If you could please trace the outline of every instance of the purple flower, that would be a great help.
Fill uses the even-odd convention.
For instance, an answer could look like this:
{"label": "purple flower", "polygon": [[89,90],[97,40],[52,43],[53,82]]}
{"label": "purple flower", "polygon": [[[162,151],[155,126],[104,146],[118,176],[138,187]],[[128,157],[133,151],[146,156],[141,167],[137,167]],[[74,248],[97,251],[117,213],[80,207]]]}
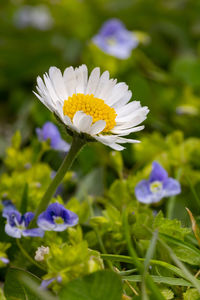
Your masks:
{"label": "purple flower", "polygon": [[176,180],[172,178],[168,177],[168,175],[164,168],[158,163],[157,162],[153,162],[153,167],[149,180],[143,180],[139,182],[135,188],[135,192],[137,200],[140,202],[148,204],[153,203],[159,202],[163,197],[167,197],[176,195],[180,193],[181,192],[181,188],[180,183]]}
{"label": "purple flower", "polygon": [[137,47],[139,42],[135,35],[131,32],[126,29],[124,25],[120,20],[116,19],[111,19],[106,22],[103,25],[100,31],[97,35],[93,37],[93,42],[103,51],[111,55],[121,59],[125,59],[129,57],[130,57],[132,49],[136,48]]}
{"label": "purple flower", "polygon": [[16,208],[12,202],[11,200],[3,200],[2,203],[4,207],[3,209],[2,216],[5,218],[7,218],[10,212],[14,210],[16,210]]}
{"label": "purple flower", "polygon": [[68,210],[62,205],[58,203],[54,203],[49,205],[45,212],[41,213],[38,218],[37,223],[40,228],[47,231],[64,231],[66,228],[71,227],[77,224],[78,222],[78,216],[74,213],[72,211]]}
{"label": "purple flower", "polygon": [[46,280],[43,280],[40,287],[43,289],[47,289],[50,284],[55,281],[57,281],[59,283],[63,282],[62,281],[62,277],[60,276],[56,276],[58,277],[54,277]]}
{"label": "purple flower", "polygon": [[9,259],[4,257],[0,257],[0,261],[4,263],[5,264],[9,264],[10,262],[10,260]]}
{"label": "purple flower", "polygon": [[18,211],[14,210],[13,210],[7,213],[7,222],[5,226],[5,232],[10,236],[16,238],[21,238],[22,236],[27,237],[25,236],[38,237],[43,237],[44,233],[42,229],[38,228],[31,229],[27,229],[30,223],[34,217],[34,215],[32,212],[28,212],[23,215],[21,215]]}
{"label": "purple flower", "polygon": [[47,141],[49,138],[50,142],[50,145],[52,149],[60,151],[68,152],[70,145],[64,141],[61,137],[60,133],[57,127],[57,126],[50,122],[46,122],[40,130],[40,128],[36,128],[36,132],[39,140],[42,141]]}

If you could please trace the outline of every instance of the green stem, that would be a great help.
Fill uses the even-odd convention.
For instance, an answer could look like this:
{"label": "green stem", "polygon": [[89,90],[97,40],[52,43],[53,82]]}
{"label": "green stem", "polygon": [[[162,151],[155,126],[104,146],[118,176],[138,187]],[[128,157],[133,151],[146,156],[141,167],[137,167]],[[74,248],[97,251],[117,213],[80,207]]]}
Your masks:
{"label": "green stem", "polygon": [[[175,207],[176,201],[176,196],[171,196],[173,197],[170,197],[167,203],[166,216],[169,219],[173,219]],[[177,176],[175,177],[179,182],[182,173],[182,169],[180,169],[182,168],[178,169]]]}
{"label": "green stem", "polygon": [[37,263],[26,251],[21,244],[18,238],[16,241],[18,247],[24,256],[33,264],[39,268],[44,271],[46,271],[46,269]]}
{"label": "green stem", "polygon": [[79,152],[86,142],[75,135],[73,138],[71,147],[69,151],[58,170],[56,175],[50,184],[39,204],[36,211],[34,220],[31,224],[32,229],[36,224],[36,220],[39,214],[45,210],[47,210],[46,209],[58,186],[63,179],[67,171],[68,171]]}
{"label": "green stem", "polygon": [[[139,273],[143,276],[145,270],[144,266],[139,260],[136,252],[132,244],[128,221],[128,216],[126,211],[124,211],[123,214],[123,222],[124,228],[125,238],[128,248],[128,250],[132,259],[133,265],[138,269]],[[154,282],[152,278],[149,274],[146,274],[145,282],[152,293],[153,299],[158,300],[164,300],[164,298],[160,291]],[[145,286],[143,286],[143,290],[142,299],[146,299],[146,291]]]}

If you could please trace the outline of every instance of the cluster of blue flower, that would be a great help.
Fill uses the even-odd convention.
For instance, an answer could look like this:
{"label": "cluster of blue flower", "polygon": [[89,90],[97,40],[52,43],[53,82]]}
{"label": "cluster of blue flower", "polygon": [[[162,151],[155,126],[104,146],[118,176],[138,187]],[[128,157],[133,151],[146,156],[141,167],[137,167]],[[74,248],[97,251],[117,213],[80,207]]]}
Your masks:
{"label": "cluster of blue flower", "polygon": [[73,212],[67,209],[62,205],[58,203],[54,203],[50,204],[46,210],[38,216],[37,221],[38,228],[29,228],[29,224],[30,224],[34,217],[34,213],[28,212],[23,215],[15,208],[11,201],[7,200],[3,202],[4,207],[3,212],[3,217],[7,219],[5,227],[5,232],[10,236],[15,238],[19,238],[28,236],[35,237],[43,237],[45,231],[63,231],[69,227],[75,226],[78,222],[78,216]]}

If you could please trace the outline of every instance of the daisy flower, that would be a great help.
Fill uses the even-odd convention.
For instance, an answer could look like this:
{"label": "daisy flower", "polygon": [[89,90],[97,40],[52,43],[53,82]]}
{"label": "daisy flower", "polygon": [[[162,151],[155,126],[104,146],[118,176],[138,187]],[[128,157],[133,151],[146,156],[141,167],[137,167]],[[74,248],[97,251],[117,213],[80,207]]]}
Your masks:
{"label": "daisy flower", "polygon": [[69,67],[65,69],[64,74],[56,67],[50,67],[49,73],[45,73],[42,81],[41,77],[37,77],[37,89],[38,93],[35,93],[39,100],[63,122],[72,133],[76,133],[82,137],[90,139],[94,139],[116,150],[122,150],[125,148],[119,144],[130,143],[137,143],[137,140],[123,138],[128,134],[142,130],[145,126],[137,126],[146,119],[146,116],[149,111],[147,107],[141,107],[140,102],[136,101],[128,103],[132,96],[131,92],[126,84],[122,82],[118,83],[116,79],[109,79],[109,71],[105,71],[101,76],[99,67],[93,69],[88,79],[88,70],[85,64],[77,68]]}

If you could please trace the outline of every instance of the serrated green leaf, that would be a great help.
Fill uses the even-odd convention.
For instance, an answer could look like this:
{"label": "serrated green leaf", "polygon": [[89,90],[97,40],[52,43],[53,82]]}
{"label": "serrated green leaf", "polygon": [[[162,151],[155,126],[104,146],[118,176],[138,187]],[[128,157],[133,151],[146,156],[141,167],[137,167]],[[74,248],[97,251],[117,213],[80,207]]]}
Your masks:
{"label": "serrated green leaf", "polygon": [[159,233],[163,233],[181,240],[183,239],[185,235],[189,234],[191,230],[190,229],[181,227],[181,222],[175,219],[172,219],[174,220],[164,218],[163,213],[160,211],[156,217],[155,216],[153,227],[154,230],[157,229],[159,230]]}
{"label": "serrated green leaf", "polygon": [[183,295],[183,299],[186,300],[199,300],[200,298],[199,291],[198,293],[197,289],[191,288],[193,289],[188,289]]}

